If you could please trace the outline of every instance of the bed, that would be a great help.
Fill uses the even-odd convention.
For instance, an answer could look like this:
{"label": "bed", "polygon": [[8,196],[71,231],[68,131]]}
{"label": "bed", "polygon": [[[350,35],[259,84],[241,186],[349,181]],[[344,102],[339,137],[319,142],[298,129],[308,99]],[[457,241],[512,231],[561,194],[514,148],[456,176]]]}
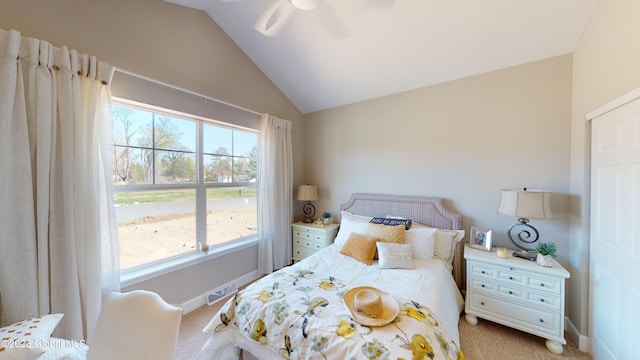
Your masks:
{"label": "bed", "polygon": [[[203,330],[209,337],[202,350],[204,358],[211,359],[292,359],[464,359],[459,344],[458,322],[463,303],[459,288],[464,285],[461,265],[463,232],[460,215],[446,209],[442,198],[369,194],[353,194],[350,200],[341,206],[340,229],[333,244],[301,261],[270,274],[249,285],[225,303]],[[347,306],[353,303],[344,295],[362,287],[370,287],[395,299],[399,310],[396,317],[384,326],[365,326],[354,320],[356,314]],[[368,265],[372,237],[378,258]],[[402,230],[402,242],[395,238],[386,239],[387,233],[398,233]],[[385,235],[370,235],[374,231],[384,231]]]}

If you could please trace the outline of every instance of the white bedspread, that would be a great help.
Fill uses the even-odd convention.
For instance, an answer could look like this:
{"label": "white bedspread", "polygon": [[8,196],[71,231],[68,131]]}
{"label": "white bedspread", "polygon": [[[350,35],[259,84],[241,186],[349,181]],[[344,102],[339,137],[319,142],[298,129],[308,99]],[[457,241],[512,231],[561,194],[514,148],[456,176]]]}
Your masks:
{"label": "white bedspread", "polygon": [[[411,335],[424,334],[437,359],[458,358],[459,342],[458,322],[463,301],[449,270],[443,261],[436,259],[425,261],[414,260],[416,269],[380,269],[376,261],[368,266],[352,258],[341,254],[336,246],[332,245],[298,263],[262,278],[251,285],[227,302],[202,331],[212,334],[202,350],[208,359],[233,359],[237,357],[239,348],[245,349],[260,360],[288,358],[295,359],[334,357],[340,354],[365,358],[372,358],[363,353],[365,345],[381,345],[379,350],[393,357],[413,357],[411,352],[417,351],[412,343]],[[349,289],[358,286],[373,286],[393,295],[401,305],[403,317],[399,316],[398,321],[383,327],[362,330],[361,338],[356,350],[334,350],[333,346],[344,347],[348,342],[341,338],[334,339],[336,331],[336,326],[329,330],[327,324],[336,324],[336,318],[348,312],[341,298],[342,294]],[[312,312],[296,310],[295,298],[300,299],[302,295],[325,299],[325,304]],[[258,305],[276,304],[279,300],[289,308],[283,310],[289,319],[278,319],[279,327],[273,323],[273,309],[255,309]],[[311,326],[323,327],[322,337],[329,345],[313,345],[315,353],[306,344],[319,332]],[[308,285],[299,292],[297,288],[285,287],[297,278],[301,285],[306,281],[314,281],[313,286]],[[427,321],[421,321],[408,313],[415,308],[427,314]],[[335,291],[331,294],[311,292],[311,288]],[[334,280],[324,287],[320,278]],[[256,327],[258,323],[266,328],[259,331],[256,336]],[[426,332],[424,323],[429,323],[431,333]],[[302,332],[295,328],[300,326],[304,317]],[[273,337],[276,331],[280,334],[277,340]]]}

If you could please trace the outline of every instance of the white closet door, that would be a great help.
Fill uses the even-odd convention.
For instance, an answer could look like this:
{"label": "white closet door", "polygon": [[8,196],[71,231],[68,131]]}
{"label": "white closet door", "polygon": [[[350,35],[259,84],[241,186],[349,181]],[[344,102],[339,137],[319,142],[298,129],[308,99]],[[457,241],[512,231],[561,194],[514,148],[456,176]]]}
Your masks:
{"label": "white closet door", "polygon": [[636,99],[592,119],[591,218],[590,253],[590,306],[589,315],[591,346],[591,353],[595,360],[614,359],[637,359],[640,354],[640,167],[640,99]]}

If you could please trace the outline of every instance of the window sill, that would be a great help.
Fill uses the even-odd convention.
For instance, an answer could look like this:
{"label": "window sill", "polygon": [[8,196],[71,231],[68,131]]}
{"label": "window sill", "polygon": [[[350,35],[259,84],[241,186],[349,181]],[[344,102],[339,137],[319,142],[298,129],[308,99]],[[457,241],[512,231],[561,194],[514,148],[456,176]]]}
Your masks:
{"label": "window sill", "polygon": [[121,275],[121,288],[125,288],[163,275],[201,263],[253,246],[258,243],[258,237],[251,237],[212,249],[205,253],[198,252],[171,260],[126,272]]}

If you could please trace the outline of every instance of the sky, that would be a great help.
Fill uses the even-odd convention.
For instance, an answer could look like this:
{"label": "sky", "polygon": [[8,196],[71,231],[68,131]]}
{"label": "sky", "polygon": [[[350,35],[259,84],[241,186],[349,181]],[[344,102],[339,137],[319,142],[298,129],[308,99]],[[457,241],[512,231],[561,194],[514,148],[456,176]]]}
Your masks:
{"label": "sky", "polygon": [[[233,148],[233,155],[248,156],[253,148],[257,143],[257,133],[233,129],[213,124],[204,123],[203,132],[204,144],[203,148],[205,153],[214,153],[216,149],[222,147],[226,148],[230,153]],[[162,114],[156,114],[156,122],[159,115],[163,117],[169,118],[169,125],[179,136],[179,141],[181,145],[186,146],[189,151],[195,152],[196,148],[196,133],[197,121],[184,118],[169,116]],[[115,115],[119,109],[126,109],[128,119],[133,121],[131,129],[138,129],[135,134],[133,139],[130,145],[137,145],[140,138],[144,138],[147,134],[146,129],[151,126],[153,115],[150,111],[141,110],[134,108],[118,105],[113,105]],[[114,121],[114,136],[121,145],[125,145],[117,135],[123,133],[122,128],[122,123],[118,121]]]}

